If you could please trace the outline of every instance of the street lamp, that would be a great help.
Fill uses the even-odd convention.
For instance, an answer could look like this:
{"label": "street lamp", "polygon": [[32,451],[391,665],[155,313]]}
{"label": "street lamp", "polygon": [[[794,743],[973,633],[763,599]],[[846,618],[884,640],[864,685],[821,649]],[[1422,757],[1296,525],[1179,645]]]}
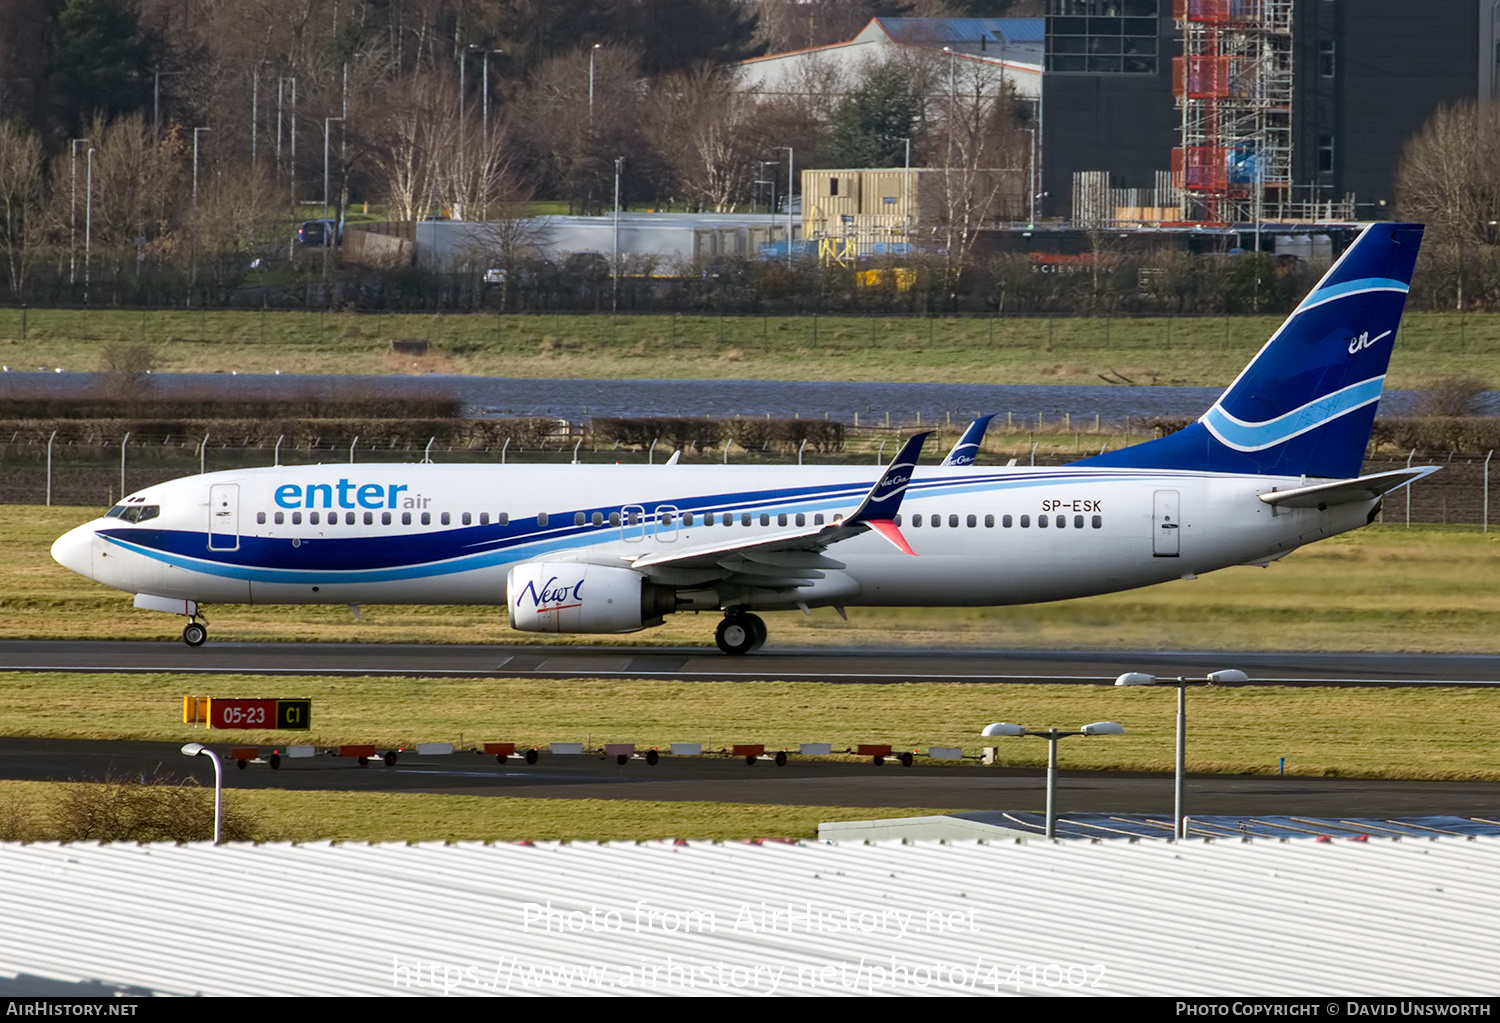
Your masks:
{"label": "street lamp", "polygon": [[222,766],[218,757],[209,749],[200,743],[189,743],[181,746],[181,752],[188,757],[205,756],[209,757],[213,764],[215,775],[215,803],[213,844],[219,844],[221,835],[222,807]]}
{"label": "street lamp", "polygon": [[593,124],[594,92],[595,72],[595,54],[602,44],[595,42],[589,52],[589,72],[588,105],[589,128],[592,132]]}
{"label": "street lamp", "polygon": [[614,204],[612,282],[612,314],[618,311],[619,256],[620,198],[620,190],[623,156],[617,156],[614,162],[615,167],[614,188]]}
{"label": "street lamp", "polygon": [[1063,738],[1079,735],[1087,736],[1124,734],[1124,727],[1117,722],[1103,721],[1083,725],[1078,731],[1063,731],[1053,728],[1044,731],[1030,730],[1018,724],[1001,722],[987,725],[981,733],[984,737],[1010,737],[1033,736],[1045,739],[1049,742],[1049,751],[1046,796],[1046,818],[1045,837],[1052,840],[1055,836],[1055,798],[1057,763],[1057,741]]}
{"label": "street lamp", "polygon": [[91,146],[87,152],[86,199],[85,242],[84,305],[88,304],[89,294],[91,259],[92,184],[92,176],[93,160],[96,149]]}
{"label": "street lamp", "polygon": [[91,140],[85,138],[75,138],[71,140],[70,151],[70,264],[69,284],[73,285],[76,281],[76,155],[77,147],[80,142],[86,143]]}
{"label": "street lamp", "polygon": [[775,151],[785,150],[788,154],[788,187],[786,191],[787,211],[787,263],[789,269],[792,264],[792,243],[793,235],[792,200],[794,193],[793,168],[793,147],[774,147]]}
{"label": "street lamp", "polygon": [[1235,684],[1249,681],[1247,674],[1237,669],[1227,669],[1210,673],[1202,678],[1181,677],[1173,678],[1159,678],[1150,674],[1134,672],[1120,675],[1114,684],[1118,686],[1175,686],[1178,690],[1176,745],[1176,769],[1174,809],[1174,837],[1181,839],[1186,838],[1184,811],[1186,715],[1185,693],[1189,685]]}
{"label": "street lamp", "polygon": [[[325,125],[323,155],[323,219],[329,219],[329,147],[330,127],[332,120],[345,121],[344,117],[324,117]],[[328,244],[327,234],[325,230],[325,245]]]}

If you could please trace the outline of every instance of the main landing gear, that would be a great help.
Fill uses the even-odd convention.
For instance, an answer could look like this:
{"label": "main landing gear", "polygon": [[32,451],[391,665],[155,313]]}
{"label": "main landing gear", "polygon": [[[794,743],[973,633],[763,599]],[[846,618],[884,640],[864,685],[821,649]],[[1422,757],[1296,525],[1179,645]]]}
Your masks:
{"label": "main landing gear", "polygon": [[207,638],[207,630],[204,624],[194,620],[184,627],[182,635],[183,641],[190,647],[198,647],[204,644]]}
{"label": "main landing gear", "polygon": [[751,613],[739,612],[730,612],[719,624],[716,630],[716,643],[720,650],[726,654],[735,656],[747,654],[758,649],[765,643],[767,636],[767,627],[761,618]]}

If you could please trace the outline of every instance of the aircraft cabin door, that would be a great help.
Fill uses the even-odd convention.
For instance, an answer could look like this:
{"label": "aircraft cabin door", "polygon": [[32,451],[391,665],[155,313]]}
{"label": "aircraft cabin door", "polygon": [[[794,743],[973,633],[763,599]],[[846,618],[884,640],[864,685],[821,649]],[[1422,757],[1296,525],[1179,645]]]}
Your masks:
{"label": "aircraft cabin door", "polygon": [[210,487],[209,504],[208,546],[210,550],[237,550],[240,545],[238,525],[239,497],[237,484],[217,484]]}
{"label": "aircraft cabin door", "polygon": [[1178,557],[1180,553],[1180,520],[1179,503],[1180,495],[1178,491],[1162,490],[1154,493],[1153,534],[1153,556],[1158,557]]}
{"label": "aircraft cabin door", "polygon": [[645,515],[643,505],[627,505],[621,507],[620,516],[622,532],[622,539],[627,542],[639,542],[643,540],[645,535]]}

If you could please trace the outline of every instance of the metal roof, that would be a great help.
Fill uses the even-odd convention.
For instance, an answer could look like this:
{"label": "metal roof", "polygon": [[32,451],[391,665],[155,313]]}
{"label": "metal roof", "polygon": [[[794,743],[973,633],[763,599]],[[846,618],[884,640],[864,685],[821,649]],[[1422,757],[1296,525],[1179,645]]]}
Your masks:
{"label": "metal roof", "polygon": [[1363,841],[1024,842],[999,844],[627,843],[594,844],[0,845],[0,995],[94,993],[115,989],[209,995],[848,993],[1461,996],[1493,991],[1493,964],[1500,955],[1500,838],[1374,839]]}
{"label": "metal roof", "polygon": [[1042,44],[1045,40],[1045,18],[877,18],[879,22],[891,36],[901,42],[915,45],[938,43],[976,43],[982,38],[998,42]]}

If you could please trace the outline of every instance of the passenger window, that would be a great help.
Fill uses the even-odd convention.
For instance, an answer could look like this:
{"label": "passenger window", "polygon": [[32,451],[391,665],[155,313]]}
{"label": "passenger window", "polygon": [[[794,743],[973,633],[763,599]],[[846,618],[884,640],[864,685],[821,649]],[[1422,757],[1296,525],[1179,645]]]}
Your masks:
{"label": "passenger window", "polygon": [[1074,529],[1080,529],[1084,528],[1084,517],[1081,515],[1075,515],[1074,520]]}
{"label": "passenger window", "polygon": [[440,524],[445,526],[450,524],[451,520],[450,513],[445,511],[445,512],[440,513]]}
{"label": "passenger window", "polygon": [[586,524],[587,520],[586,514],[580,511],[575,513],[574,520],[574,526],[582,526]]}
{"label": "passenger window", "polygon": [[285,518],[285,513],[277,511],[274,515],[274,523],[278,525],[284,524]]}
{"label": "passenger window", "polygon": [[779,526],[784,526],[788,525],[788,516],[784,513],[778,514],[777,520]]}
{"label": "passenger window", "polygon": [[537,523],[538,527],[547,527],[549,519],[548,514],[544,512],[540,512],[537,516]]}
{"label": "passenger window", "polygon": [[821,512],[814,515],[814,524],[820,526],[824,524],[824,516]]}
{"label": "passenger window", "polygon": [[308,520],[311,525],[316,525],[320,524],[320,513],[315,511],[309,513],[309,518]]}
{"label": "passenger window", "polygon": [[402,512],[402,525],[411,525],[412,521],[412,516],[410,512]]}
{"label": "passenger window", "polygon": [[299,526],[302,522],[302,513],[300,511],[292,513],[292,523]]}
{"label": "passenger window", "polygon": [[1098,515],[1094,515],[1092,518],[1092,527],[1096,529],[1102,528],[1102,516]]}
{"label": "passenger window", "polygon": [[995,522],[994,515],[990,514],[985,516],[985,528],[994,528]]}
{"label": "passenger window", "polygon": [[[1049,524],[1049,517],[1046,515],[1042,515],[1037,517],[1037,524],[1038,528],[1047,528]],[[1024,516],[1023,518],[1023,525],[1024,523]]]}
{"label": "passenger window", "polygon": [[472,515],[468,511],[461,514],[461,525],[467,526],[472,524]]}
{"label": "passenger window", "polygon": [[899,512],[894,518],[895,525],[899,527],[902,525],[903,517]]}
{"label": "passenger window", "polygon": [[658,510],[658,520],[660,524],[665,526],[673,524],[673,513],[669,510]]}
{"label": "passenger window", "polygon": [[264,512],[258,512],[256,518],[257,524],[265,524],[267,520],[266,513]]}
{"label": "passenger window", "polygon": [[1029,528],[1031,524],[1029,515],[1023,515],[1020,516],[1020,528]]}
{"label": "passenger window", "polygon": [[373,525],[374,519],[373,512],[367,511],[363,513],[363,523],[366,525]]}
{"label": "passenger window", "polygon": [[431,512],[423,512],[420,519],[421,525],[427,526],[431,524]]}
{"label": "passenger window", "polygon": [[768,526],[770,523],[770,517],[768,513],[761,513],[759,522],[761,526]]}
{"label": "passenger window", "polygon": [[490,522],[490,513],[486,512],[481,512],[479,515],[479,524],[482,526],[487,526]]}
{"label": "passenger window", "polygon": [[797,513],[795,517],[795,525],[799,527],[805,526],[806,522],[806,517],[804,513]]}
{"label": "passenger window", "polygon": [[[956,514],[950,514],[948,523],[950,528],[957,528],[959,524],[959,516]],[[971,520],[970,524],[973,524]]]}
{"label": "passenger window", "polygon": [[1062,515],[1057,515],[1055,521],[1057,528],[1066,528],[1067,522],[1066,516]]}
{"label": "passenger window", "polygon": [[741,516],[741,524],[744,526],[750,526],[752,517],[750,512],[744,512]]}
{"label": "passenger window", "polygon": [[497,519],[497,524],[503,526],[508,525],[508,513],[503,512],[498,514]]}
{"label": "passenger window", "polygon": [[733,524],[734,518],[733,513],[726,512],[722,514],[721,524],[725,526],[729,526]]}
{"label": "passenger window", "polygon": [[392,514],[388,511],[382,513],[381,521],[383,526],[384,525],[388,526],[392,524]]}
{"label": "passenger window", "polygon": [[611,526],[619,526],[621,523],[621,516],[619,512],[611,512],[609,515],[609,521]]}
{"label": "passenger window", "polygon": [[684,526],[692,526],[694,523],[694,513],[687,512],[682,515],[682,522]]}
{"label": "passenger window", "polygon": [[604,522],[604,517],[602,512],[594,512],[592,515],[592,524],[595,526],[602,526]]}

